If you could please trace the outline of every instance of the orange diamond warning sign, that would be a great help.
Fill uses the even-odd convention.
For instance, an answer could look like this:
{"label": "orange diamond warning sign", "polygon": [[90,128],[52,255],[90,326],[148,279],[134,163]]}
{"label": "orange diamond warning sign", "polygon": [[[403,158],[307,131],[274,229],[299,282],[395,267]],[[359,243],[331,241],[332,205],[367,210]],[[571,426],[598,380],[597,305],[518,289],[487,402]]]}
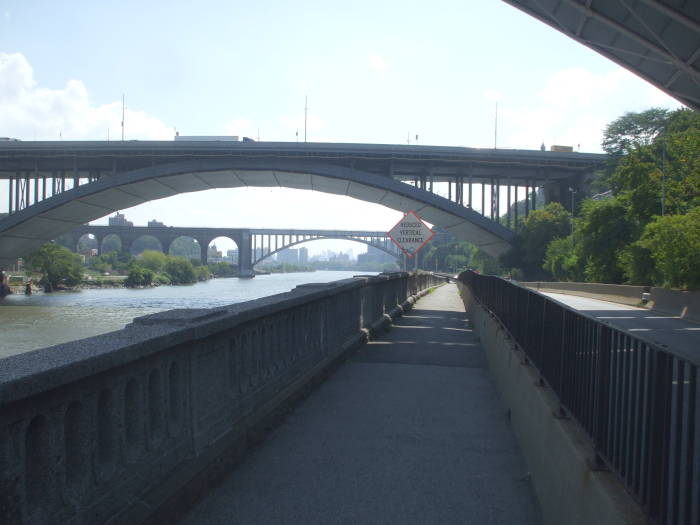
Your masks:
{"label": "orange diamond warning sign", "polygon": [[434,232],[428,228],[418,215],[414,211],[409,211],[404,216],[387,234],[397,246],[409,257],[413,257],[433,236]]}

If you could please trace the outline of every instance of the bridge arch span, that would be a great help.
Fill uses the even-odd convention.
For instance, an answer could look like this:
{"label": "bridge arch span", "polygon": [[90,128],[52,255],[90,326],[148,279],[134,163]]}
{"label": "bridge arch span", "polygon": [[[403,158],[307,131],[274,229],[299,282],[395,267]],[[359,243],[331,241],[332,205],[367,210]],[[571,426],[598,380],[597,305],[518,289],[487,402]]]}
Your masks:
{"label": "bridge arch span", "polygon": [[459,239],[469,241],[496,257],[509,247],[513,232],[476,212],[439,196],[382,175],[368,173],[341,166],[293,158],[285,159],[231,157],[204,160],[192,160],[154,166],[106,177],[55,195],[7,217],[0,222],[0,264],[8,264],[52,239],[81,225],[122,209],[178,194],[218,188],[255,187],[282,187],[313,190],[327,193],[343,195],[378,204],[403,212],[414,210],[427,221],[441,227]]}
{"label": "bridge arch span", "polygon": [[282,251],[291,247],[310,242],[324,240],[341,240],[360,243],[369,246],[371,246],[388,254],[400,261],[401,259],[401,255],[398,251],[389,249],[383,246],[382,243],[376,243],[358,238],[352,238],[340,236],[335,236],[330,235],[326,236],[320,236],[294,241],[279,247],[273,251],[264,253],[262,257],[255,257],[253,260],[253,265],[257,264]]}

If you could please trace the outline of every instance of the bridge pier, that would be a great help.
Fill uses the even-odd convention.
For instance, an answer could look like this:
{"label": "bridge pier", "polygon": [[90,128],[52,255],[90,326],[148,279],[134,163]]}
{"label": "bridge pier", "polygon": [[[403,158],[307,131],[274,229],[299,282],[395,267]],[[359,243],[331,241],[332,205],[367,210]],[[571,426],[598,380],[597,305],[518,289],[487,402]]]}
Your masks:
{"label": "bridge pier", "polygon": [[243,231],[236,241],[238,248],[239,257],[238,264],[238,269],[239,277],[254,277],[254,273],[252,261],[253,259],[251,236],[250,231]]}

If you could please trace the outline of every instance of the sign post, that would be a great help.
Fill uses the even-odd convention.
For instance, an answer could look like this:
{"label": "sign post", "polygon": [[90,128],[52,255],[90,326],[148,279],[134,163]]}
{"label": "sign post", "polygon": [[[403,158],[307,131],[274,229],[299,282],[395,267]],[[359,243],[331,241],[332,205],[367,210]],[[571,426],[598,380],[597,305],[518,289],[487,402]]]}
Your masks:
{"label": "sign post", "polygon": [[387,234],[392,240],[409,258],[414,257],[419,250],[434,236],[434,232],[430,229],[414,211],[409,211],[404,216]]}

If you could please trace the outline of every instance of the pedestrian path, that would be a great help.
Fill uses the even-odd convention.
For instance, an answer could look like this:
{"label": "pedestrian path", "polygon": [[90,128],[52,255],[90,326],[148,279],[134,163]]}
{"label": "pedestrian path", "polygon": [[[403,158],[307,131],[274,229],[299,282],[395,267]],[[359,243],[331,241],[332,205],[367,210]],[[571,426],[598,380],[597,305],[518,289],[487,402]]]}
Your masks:
{"label": "pedestrian path", "polygon": [[424,297],[381,338],[368,344],[294,410],[285,421],[232,472],[227,479],[185,517],[185,524],[483,524],[524,525],[540,523],[540,514],[524,463],[509,427],[507,416],[486,369],[483,351],[476,336],[470,329],[455,284],[449,284]]}

